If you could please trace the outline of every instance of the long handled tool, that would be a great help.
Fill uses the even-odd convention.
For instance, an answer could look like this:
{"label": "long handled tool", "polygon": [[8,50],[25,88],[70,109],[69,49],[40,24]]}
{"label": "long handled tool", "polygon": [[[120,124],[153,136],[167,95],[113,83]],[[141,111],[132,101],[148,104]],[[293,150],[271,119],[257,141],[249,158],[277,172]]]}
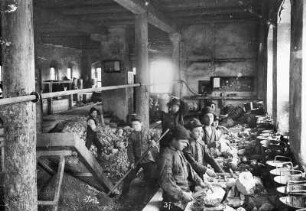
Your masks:
{"label": "long handled tool", "polygon": [[[125,175],[117,182],[109,192],[107,195],[111,195],[114,190],[116,190],[116,189],[124,180],[131,172],[134,168],[131,168],[131,169],[127,171]],[[135,167],[142,161],[150,150],[155,147],[154,145],[152,146],[150,146],[143,154],[137,162],[135,162]],[[169,129],[167,129],[160,137],[157,141],[157,144],[169,131]]]}

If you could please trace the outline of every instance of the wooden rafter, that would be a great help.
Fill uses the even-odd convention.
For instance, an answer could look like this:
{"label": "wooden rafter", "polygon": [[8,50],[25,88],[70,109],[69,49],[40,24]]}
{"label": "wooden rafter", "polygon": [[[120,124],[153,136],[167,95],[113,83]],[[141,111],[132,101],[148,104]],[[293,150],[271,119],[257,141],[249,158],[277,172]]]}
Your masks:
{"label": "wooden rafter", "polygon": [[89,22],[82,21],[77,18],[63,15],[57,13],[51,12],[49,10],[38,8],[34,8],[34,24],[42,25],[47,24],[56,24],[57,26],[58,27],[66,29],[69,29],[81,32],[85,32],[89,34],[92,33],[100,33],[102,34],[107,32],[107,29],[104,27],[98,27]]}
{"label": "wooden rafter", "polygon": [[139,0],[113,0],[117,3],[133,13],[134,14],[142,14],[147,12],[148,14],[148,22],[158,28],[168,33],[172,33],[176,32],[176,29],[174,24],[173,24],[151,5],[147,5],[146,6],[145,1]]}

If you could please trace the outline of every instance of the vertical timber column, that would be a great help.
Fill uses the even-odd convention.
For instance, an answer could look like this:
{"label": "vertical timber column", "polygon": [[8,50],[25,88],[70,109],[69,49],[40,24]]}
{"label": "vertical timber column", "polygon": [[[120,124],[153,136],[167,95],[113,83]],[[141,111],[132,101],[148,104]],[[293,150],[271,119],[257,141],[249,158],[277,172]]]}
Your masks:
{"label": "vertical timber column", "polygon": [[267,56],[267,41],[268,27],[265,21],[267,19],[266,15],[267,13],[266,9],[267,7],[266,2],[268,1],[261,1],[261,10],[263,14],[263,18],[260,20],[259,31],[259,39],[258,60],[258,66],[257,87],[257,96],[259,99],[263,99],[265,105],[267,104],[266,100],[267,84]]}
{"label": "vertical timber column", "polygon": [[[172,33],[174,34],[170,34],[170,39],[172,43],[173,47],[172,59],[173,63],[173,69],[174,79],[175,81],[179,81],[182,80],[182,74],[180,68],[180,47],[181,35],[178,33]],[[173,95],[181,98],[181,83],[175,83],[173,86]]]}
{"label": "vertical timber column", "polygon": [[[137,70],[136,79],[137,83],[145,84],[149,84],[150,80],[148,54],[148,18],[146,13],[142,14],[136,15],[135,24],[135,39],[137,59],[136,70]],[[145,128],[149,128],[149,86],[141,86],[136,89],[136,113],[141,116]]]}
{"label": "vertical timber column", "polygon": [[[31,102],[26,102],[9,105],[1,108],[3,113],[5,132],[5,171],[4,184],[5,202],[6,210],[11,211],[37,211],[37,194],[36,171],[36,105]],[[1,11],[6,11],[9,5],[16,4],[17,10],[9,13],[7,12],[2,13],[2,27],[3,39],[11,43],[3,48],[3,64],[4,98],[19,96],[28,95],[35,90],[34,44],[33,19],[33,4],[32,0],[1,0]]]}
{"label": "vertical timber column", "polygon": [[297,159],[306,167],[306,156],[305,152],[306,142],[306,131],[305,127],[306,123],[306,78],[305,69],[306,65],[304,60],[305,58],[305,53],[303,52],[306,48],[305,29],[306,31],[306,20],[305,22],[306,15],[304,10],[305,8],[305,2],[302,0],[292,1],[292,6],[291,21],[292,25],[291,30],[291,44],[290,67],[290,118],[290,128],[289,132],[291,143],[292,148]]}

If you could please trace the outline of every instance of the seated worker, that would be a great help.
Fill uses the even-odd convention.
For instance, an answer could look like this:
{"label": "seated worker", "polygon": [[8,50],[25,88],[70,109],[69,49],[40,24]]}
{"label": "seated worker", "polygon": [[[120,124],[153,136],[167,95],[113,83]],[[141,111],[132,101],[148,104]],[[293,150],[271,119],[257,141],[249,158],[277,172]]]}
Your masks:
{"label": "seated worker", "polygon": [[[215,103],[209,100],[206,104],[204,108],[203,108],[201,112],[202,114],[202,116],[208,113],[210,113],[214,114],[214,116],[221,120],[227,117],[229,115],[221,115],[219,112],[217,115],[216,105]],[[203,119],[199,119],[201,120],[202,123],[203,121]]]}
{"label": "seated worker", "polygon": [[99,114],[99,111],[94,107],[92,107],[89,112],[89,117],[87,120],[87,128],[86,141],[85,145],[89,150],[92,144],[96,145],[98,158],[101,156],[102,149],[102,145],[98,139],[97,135],[98,127],[97,129],[98,124],[98,120],[97,118]]}
{"label": "seated worker", "polygon": [[209,149],[212,148],[216,148],[217,144],[217,142],[219,139],[218,135],[216,130],[212,125],[214,121],[214,116],[212,113],[208,113],[203,116],[203,125],[204,123],[203,132],[204,132],[203,139],[205,143]]}
{"label": "seated worker", "polygon": [[[202,133],[203,129],[202,126],[203,126],[198,119],[194,118],[189,123],[189,128],[191,131],[191,137],[189,140],[189,144],[183,151],[186,158],[193,168],[198,174],[202,179],[205,172],[208,176],[212,177],[215,177],[216,175],[214,171],[219,172],[223,172],[223,170],[222,169],[212,157],[206,145],[202,139]],[[208,168],[207,165],[208,163],[214,170]]]}
{"label": "seated worker", "polygon": [[156,161],[158,153],[158,148],[156,147],[151,148],[151,149],[136,167],[135,164],[144,154],[144,152],[148,150],[148,148],[152,146],[156,146],[156,142],[152,139],[157,139],[157,137],[150,137],[149,130],[143,127],[140,117],[134,117],[131,122],[133,130],[128,139],[127,153],[130,164],[133,169],[129,175],[128,175],[124,181],[122,191],[122,196],[126,196],[129,190],[129,186],[132,181],[136,176],[140,168],[144,169],[143,170],[144,176],[144,180],[149,186],[153,186],[157,183],[156,165],[155,161]]}
{"label": "seated worker", "polygon": [[193,200],[192,194],[190,190],[190,182],[202,187],[206,187],[206,185],[193,169],[184,156],[182,150],[188,145],[189,135],[189,131],[182,126],[178,126],[173,132],[172,140],[169,142],[169,146],[164,149],[161,155],[158,166],[160,184],[163,191],[163,203],[161,211],[182,211],[186,208],[187,203]]}
{"label": "seated worker", "polygon": [[170,132],[166,134],[166,136],[160,141],[160,145],[161,151],[168,145],[168,142],[170,142],[172,138],[171,134],[174,129],[179,125],[184,126],[184,117],[187,113],[188,111],[188,107],[186,103],[179,99],[175,98],[174,98],[169,101],[167,105],[168,105],[169,112],[167,113],[163,112],[161,117],[162,121],[162,133],[163,133],[168,129],[170,129]]}

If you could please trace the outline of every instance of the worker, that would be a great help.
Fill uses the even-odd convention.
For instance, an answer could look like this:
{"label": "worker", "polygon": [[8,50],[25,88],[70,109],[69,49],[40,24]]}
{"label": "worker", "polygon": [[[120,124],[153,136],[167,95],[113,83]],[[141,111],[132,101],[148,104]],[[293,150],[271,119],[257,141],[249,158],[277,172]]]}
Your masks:
{"label": "worker", "polygon": [[98,121],[99,111],[94,107],[92,107],[89,112],[89,117],[87,120],[87,130],[86,139],[86,143],[85,145],[89,150],[92,144],[96,145],[98,158],[100,158],[102,150],[102,145],[99,140],[97,136],[98,127]]}
{"label": "worker", "polygon": [[[194,118],[189,122],[188,127],[191,131],[191,137],[189,140],[189,144],[183,151],[186,158],[193,168],[198,174],[202,179],[205,172],[208,176],[212,177],[216,177],[216,175],[215,171],[218,172],[223,172],[222,168],[220,167],[212,157],[206,145],[202,139],[203,130],[203,126],[199,120],[195,118]],[[210,165],[214,169],[211,169],[206,166]]]}
{"label": "worker", "polygon": [[218,135],[216,130],[212,125],[214,121],[214,114],[212,113],[206,113],[203,117],[203,125],[204,123],[203,132],[204,132],[203,139],[208,148],[216,148],[218,143],[217,143],[219,139]]}
{"label": "worker", "polygon": [[188,111],[188,107],[186,103],[181,100],[177,98],[174,98],[169,101],[167,105],[168,105],[169,112],[167,113],[163,112],[162,115],[162,130],[163,134],[168,128],[170,132],[166,134],[164,138],[160,141],[160,145],[161,151],[166,147],[171,140],[172,136],[172,132],[178,125],[184,126],[184,117],[187,113]]}
{"label": "worker", "polygon": [[[158,149],[156,141],[159,137],[152,137],[149,133],[148,128],[144,128],[140,117],[136,116],[131,121],[132,126],[133,130],[128,139],[127,153],[131,168],[133,169],[129,175],[125,178],[123,185],[121,197],[124,198],[127,194],[129,190],[129,186],[132,181],[136,176],[141,167],[143,169],[144,179],[145,184],[151,187],[155,185],[157,181],[156,168],[156,161],[158,154]],[[137,166],[135,164],[144,154],[149,148],[150,146],[151,149]]]}
{"label": "worker", "polygon": [[184,156],[182,150],[188,145],[190,136],[188,131],[182,126],[178,126],[172,133],[172,138],[167,147],[163,151],[160,159],[158,165],[159,179],[160,185],[163,191],[163,203],[161,209],[163,211],[180,211],[184,210],[188,202],[193,201],[192,193],[190,189],[189,182],[192,182],[196,185],[203,187],[208,187],[192,168]]}

